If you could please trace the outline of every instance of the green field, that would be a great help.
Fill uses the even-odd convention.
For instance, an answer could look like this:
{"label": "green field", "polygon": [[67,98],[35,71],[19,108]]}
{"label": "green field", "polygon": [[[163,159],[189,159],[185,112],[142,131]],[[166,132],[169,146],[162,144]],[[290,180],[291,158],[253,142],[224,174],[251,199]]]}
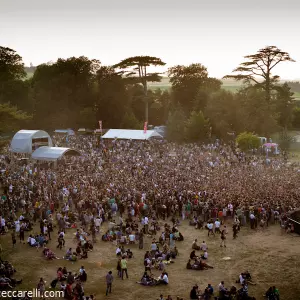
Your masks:
{"label": "green field", "polygon": [[[242,82],[238,82],[234,80],[226,79],[228,80],[221,80],[223,83],[222,88],[228,91],[235,92],[240,88],[243,86]],[[171,87],[171,83],[170,85],[169,79],[164,77],[161,82],[153,83],[149,83],[149,89],[153,90],[158,88],[162,90],[169,90]],[[300,92],[294,92],[294,96],[295,100],[300,101]],[[280,84],[284,83],[286,81],[281,81]]]}

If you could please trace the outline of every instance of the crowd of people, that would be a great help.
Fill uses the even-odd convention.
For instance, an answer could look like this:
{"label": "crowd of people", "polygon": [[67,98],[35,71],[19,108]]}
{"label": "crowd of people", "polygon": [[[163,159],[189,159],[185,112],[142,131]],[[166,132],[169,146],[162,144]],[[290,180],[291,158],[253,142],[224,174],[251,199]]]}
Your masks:
{"label": "crowd of people", "polygon": [[[241,152],[231,143],[227,145],[219,141],[203,145],[193,144],[177,145],[161,141],[105,141],[92,136],[70,136],[67,140],[63,137],[53,136],[54,143],[58,146],[67,146],[79,150],[82,155],[78,157],[67,157],[61,160],[55,168],[51,163],[21,162],[7,150],[0,158],[0,213],[0,233],[5,234],[10,230],[19,237],[21,243],[26,239],[23,234],[39,224],[40,235],[28,235],[27,242],[29,246],[44,249],[43,253],[47,259],[57,259],[55,252],[49,249],[48,243],[55,234],[53,228],[55,223],[58,230],[58,242],[57,249],[62,249],[67,228],[75,228],[76,251],[69,249],[63,258],[69,260],[86,259],[94,244],[104,222],[108,224],[106,231],[101,233],[103,242],[115,242],[118,247],[138,243],[140,249],[144,249],[144,235],[152,239],[151,248],[146,252],[144,260],[145,271],[139,283],[145,285],[169,284],[169,280],[165,265],[173,263],[178,253],[175,243],[185,240],[178,227],[185,218],[198,230],[206,228],[209,235],[220,235],[220,247],[226,247],[227,229],[225,223],[228,218],[232,219],[234,238],[236,238],[241,226],[248,226],[254,230],[259,226],[263,228],[277,223],[288,231],[294,230],[287,217],[290,212],[299,208],[300,190],[298,186],[300,174],[297,165],[290,164],[281,158],[267,159],[254,155],[248,156]],[[206,261],[208,253],[204,240],[200,247],[195,240],[192,249],[204,251],[200,256],[191,253],[187,268],[199,270],[213,268]],[[125,249],[118,248],[118,271],[121,278],[128,275],[125,261],[129,256]],[[210,299],[212,286],[208,286],[200,296],[204,299]],[[162,272],[160,278],[153,278],[151,271],[154,267]],[[219,294],[220,299],[230,299],[232,291]],[[107,275],[108,292],[111,292],[112,277]],[[83,299],[80,293],[71,293],[74,299]],[[161,227],[160,220],[166,224]],[[171,221],[172,227],[166,222]]]}

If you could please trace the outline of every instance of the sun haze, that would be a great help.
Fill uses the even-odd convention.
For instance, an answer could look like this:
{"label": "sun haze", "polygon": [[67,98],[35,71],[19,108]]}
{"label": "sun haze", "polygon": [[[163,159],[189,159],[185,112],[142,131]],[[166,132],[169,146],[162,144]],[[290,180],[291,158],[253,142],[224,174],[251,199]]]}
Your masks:
{"label": "sun haze", "polygon": [[0,29],[1,45],[15,49],[23,58],[26,65],[35,65],[67,57],[84,55],[90,58],[99,59],[104,65],[110,65],[118,62],[124,58],[136,55],[152,55],[162,58],[167,64],[161,71],[165,71],[168,67],[179,64],[201,63],[207,67],[211,76],[220,78],[229,73],[242,61],[243,56],[254,53],[267,45],[275,45],[287,52],[298,62],[279,64],[277,72],[284,79],[300,79],[300,44],[298,40],[298,29],[300,25],[299,11],[300,3],[295,1],[253,1],[249,2],[233,0],[225,1],[197,1],[165,0],[139,1],[135,0],[125,1],[99,1],[57,0],[47,1],[33,0],[25,1],[11,0],[0,2]]}

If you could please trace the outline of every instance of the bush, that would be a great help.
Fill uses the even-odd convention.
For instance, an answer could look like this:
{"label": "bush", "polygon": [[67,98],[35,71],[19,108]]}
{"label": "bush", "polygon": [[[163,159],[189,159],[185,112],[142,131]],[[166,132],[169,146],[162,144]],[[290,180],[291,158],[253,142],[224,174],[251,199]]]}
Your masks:
{"label": "bush", "polygon": [[241,150],[244,151],[250,150],[252,149],[256,149],[260,147],[260,140],[257,136],[252,133],[246,132],[242,132],[244,133],[240,133],[236,139],[236,142]]}

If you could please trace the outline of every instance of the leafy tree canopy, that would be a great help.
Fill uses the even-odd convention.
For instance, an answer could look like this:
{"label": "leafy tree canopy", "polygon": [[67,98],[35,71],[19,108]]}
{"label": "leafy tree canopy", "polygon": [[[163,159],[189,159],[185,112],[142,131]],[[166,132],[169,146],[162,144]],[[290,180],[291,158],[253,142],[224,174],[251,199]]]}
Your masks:
{"label": "leafy tree canopy", "polygon": [[260,140],[257,136],[252,133],[246,132],[241,132],[236,139],[236,141],[239,147],[242,151],[245,151],[253,149],[258,149],[260,146]]}
{"label": "leafy tree canopy", "polygon": [[7,103],[3,104],[0,104],[0,133],[5,133],[16,130],[20,125],[24,125],[26,121],[30,120],[31,118],[32,117],[27,114],[17,109],[18,108]]}
{"label": "leafy tree canopy", "polygon": [[208,119],[206,119],[201,111],[197,112],[193,111],[190,116],[186,123],[185,132],[186,136],[186,141],[191,142],[197,142],[205,140],[208,137],[209,123]]}
{"label": "leafy tree canopy", "polygon": [[279,63],[288,61],[295,62],[288,53],[281,50],[275,46],[268,46],[262,49],[261,49],[255,54],[244,56],[247,60],[239,65],[240,66],[233,70],[233,73],[238,73],[234,75],[227,75],[223,78],[232,78],[239,81],[240,80],[244,81],[244,83],[254,83],[264,89],[266,93],[266,99],[269,104],[271,96],[271,91],[274,85],[279,79],[279,75],[272,75],[273,70]]}
{"label": "leafy tree canopy", "polygon": [[20,55],[16,53],[16,51],[7,47],[1,47],[0,45],[0,82],[6,81],[13,80],[23,79],[26,75],[26,73],[24,69],[24,65],[22,59]]}

